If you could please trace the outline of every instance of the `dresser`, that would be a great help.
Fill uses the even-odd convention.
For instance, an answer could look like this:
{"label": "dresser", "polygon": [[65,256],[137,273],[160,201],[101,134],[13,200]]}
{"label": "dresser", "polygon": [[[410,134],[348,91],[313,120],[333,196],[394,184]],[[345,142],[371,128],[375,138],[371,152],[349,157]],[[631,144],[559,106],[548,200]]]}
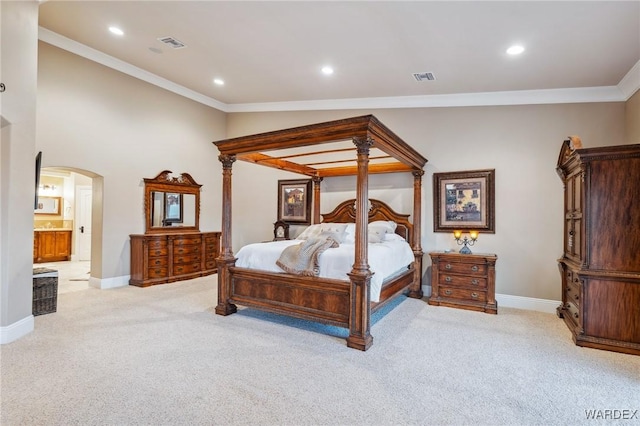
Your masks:
{"label": "dresser", "polygon": [[33,262],[38,263],[60,261],[68,261],[71,257],[71,240],[72,230],[58,229],[56,230],[34,230]]}
{"label": "dresser", "polygon": [[216,260],[220,249],[220,232],[186,232],[184,233],[167,233],[130,235],[131,253],[131,274],[130,285],[143,287],[189,279],[212,274],[217,272]]}
{"label": "dresser", "polygon": [[562,144],[557,166],[557,171],[564,185],[564,221],[563,255],[558,261],[561,275],[562,303],[556,310],[571,332],[575,345],[640,355],[640,145],[627,145],[592,148],[582,148],[579,139],[570,138]]}
{"label": "dresser", "polygon": [[432,291],[428,301],[428,305],[445,306],[484,312],[496,315],[498,307],[495,298],[495,266],[497,259],[496,254],[463,254],[452,252],[448,253],[442,252],[430,252],[432,264],[431,281]]}

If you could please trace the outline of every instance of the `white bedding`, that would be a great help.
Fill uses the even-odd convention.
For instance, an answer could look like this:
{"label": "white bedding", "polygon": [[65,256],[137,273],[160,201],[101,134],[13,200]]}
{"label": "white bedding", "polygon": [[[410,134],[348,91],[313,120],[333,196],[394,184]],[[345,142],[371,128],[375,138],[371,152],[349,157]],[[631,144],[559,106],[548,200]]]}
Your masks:
{"label": "white bedding", "polygon": [[[371,270],[374,274],[371,279],[371,301],[378,302],[383,281],[389,277],[404,269],[414,261],[414,255],[407,241],[393,240],[368,245],[368,261]],[[284,240],[265,243],[250,244],[241,248],[236,255],[237,259],[236,266],[273,272],[284,272],[281,268],[276,265],[276,261],[285,247],[302,243],[302,240]],[[351,271],[354,263],[355,243],[341,243],[339,248],[329,248],[319,256],[320,276],[322,277],[349,281],[347,273]]]}

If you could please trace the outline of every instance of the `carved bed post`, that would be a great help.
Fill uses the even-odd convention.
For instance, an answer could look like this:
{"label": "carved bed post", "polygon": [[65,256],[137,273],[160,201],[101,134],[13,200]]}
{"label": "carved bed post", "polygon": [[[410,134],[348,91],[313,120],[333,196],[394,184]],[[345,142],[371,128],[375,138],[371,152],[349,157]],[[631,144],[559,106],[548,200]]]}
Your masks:
{"label": "carved bed post", "polygon": [[321,191],[320,185],[323,178],[315,175],[312,179],[313,183],[313,219],[312,223],[316,224],[320,222],[320,189]]}
{"label": "carved bed post", "polygon": [[355,260],[352,270],[349,274],[351,284],[350,299],[349,335],[346,346],[365,351],[371,346],[373,339],[370,333],[370,287],[371,273],[368,261],[368,176],[369,150],[373,143],[370,138],[362,139],[354,138],[353,141],[357,148],[357,167],[358,171],[357,178],[356,203]]}
{"label": "carved bed post", "polygon": [[414,279],[409,292],[408,296],[414,298],[423,298],[422,283],[422,264],[423,252],[421,246],[421,193],[422,189],[421,180],[425,170],[417,170],[412,172],[414,179],[413,219],[413,224],[412,249],[414,253],[415,259]]}
{"label": "carved bed post", "polygon": [[223,173],[222,203],[221,250],[220,255],[217,259],[218,271],[218,303],[215,309],[216,314],[225,316],[237,312],[237,307],[229,302],[231,295],[231,285],[230,280],[229,267],[234,265],[236,260],[233,255],[232,246],[231,230],[232,218],[232,187],[231,183],[232,169],[232,165],[236,160],[236,155],[220,155],[218,160],[222,163]]}

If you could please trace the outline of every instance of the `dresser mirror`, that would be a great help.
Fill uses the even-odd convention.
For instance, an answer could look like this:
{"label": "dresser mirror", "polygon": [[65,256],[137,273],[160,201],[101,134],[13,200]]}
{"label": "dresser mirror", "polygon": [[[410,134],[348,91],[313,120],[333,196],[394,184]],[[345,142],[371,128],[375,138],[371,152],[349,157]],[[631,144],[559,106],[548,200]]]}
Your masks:
{"label": "dresser mirror", "polygon": [[187,230],[199,231],[200,186],[187,172],[177,176],[173,176],[171,171],[165,170],[153,179],[145,178],[145,220],[147,233],[183,232]]}

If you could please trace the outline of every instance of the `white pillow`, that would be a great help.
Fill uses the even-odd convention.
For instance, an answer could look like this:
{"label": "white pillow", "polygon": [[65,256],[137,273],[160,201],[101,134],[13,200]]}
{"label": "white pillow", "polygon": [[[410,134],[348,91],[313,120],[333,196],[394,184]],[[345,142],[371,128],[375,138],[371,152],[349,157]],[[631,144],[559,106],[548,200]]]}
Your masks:
{"label": "white pillow", "polygon": [[387,233],[394,233],[397,226],[397,224],[393,221],[374,221],[369,223],[369,227],[374,226],[379,227],[383,227],[385,228]]}
{"label": "white pillow", "polygon": [[386,233],[384,237],[384,241],[406,241],[402,236],[395,233]]}
{"label": "white pillow", "polygon": [[306,240],[309,238],[320,235],[321,229],[321,224],[315,224],[307,227],[296,239],[299,240]]}
{"label": "white pillow", "polygon": [[345,232],[344,243],[355,244],[355,223],[348,223]]}
{"label": "white pillow", "polygon": [[381,243],[384,239],[388,228],[385,226],[373,226],[369,225],[368,230],[368,243]]}
{"label": "white pillow", "polygon": [[345,223],[323,223],[319,226],[321,226],[321,232],[335,232],[342,233],[346,232],[347,224]]}

